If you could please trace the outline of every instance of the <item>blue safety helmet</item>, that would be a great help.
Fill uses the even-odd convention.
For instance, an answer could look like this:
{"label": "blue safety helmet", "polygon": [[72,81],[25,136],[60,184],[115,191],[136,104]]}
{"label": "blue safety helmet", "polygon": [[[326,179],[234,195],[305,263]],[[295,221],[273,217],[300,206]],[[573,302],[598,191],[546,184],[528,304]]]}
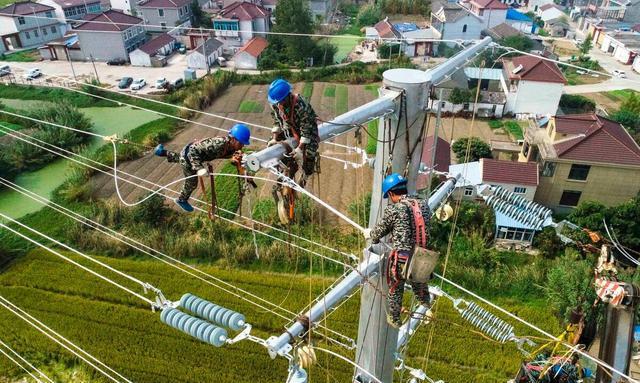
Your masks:
{"label": "blue safety helmet", "polygon": [[244,145],[250,145],[250,136],[251,134],[249,129],[246,125],[238,123],[233,126],[229,131],[229,135]]}
{"label": "blue safety helmet", "polygon": [[268,92],[268,100],[270,104],[276,104],[280,102],[286,98],[290,94],[292,87],[290,83],[283,79],[276,79],[270,84]]}
{"label": "blue safety helmet", "polygon": [[407,185],[407,180],[398,173],[393,173],[384,178],[382,185],[383,198],[388,198],[388,192],[399,187],[403,187]]}

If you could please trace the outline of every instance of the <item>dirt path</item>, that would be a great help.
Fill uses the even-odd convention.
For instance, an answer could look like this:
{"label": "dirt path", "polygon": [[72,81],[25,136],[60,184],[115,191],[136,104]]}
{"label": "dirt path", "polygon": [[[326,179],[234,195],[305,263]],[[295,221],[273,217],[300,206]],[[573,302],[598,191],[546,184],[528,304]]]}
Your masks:
{"label": "dirt path", "polygon": [[[355,169],[340,162],[322,157],[320,180],[314,177],[307,186],[309,190],[340,211],[346,212],[353,200],[371,190],[372,171],[368,168]],[[205,111],[212,113],[269,127],[272,125],[269,106],[266,100],[266,85],[238,85],[230,88]],[[118,170],[144,178],[154,183],[164,185],[183,176],[181,169],[177,164],[168,164],[165,159],[148,154],[142,158],[119,164]],[[165,145],[170,150],[178,151],[192,140],[205,137],[221,135],[221,132],[198,125],[191,124]],[[336,98],[324,95],[325,83],[314,83],[311,101],[321,119],[329,120],[335,116]],[[111,176],[100,174],[91,180],[95,198],[115,198],[115,185]],[[348,85],[348,108],[352,109],[373,99],[374,95],[359,85]],[[321,144],[321,150],[323,154],[348,161],[361,162],[361,156],[347,149],[328,144]],[[149,193],[145,190],[125,182],[119,182],[121,193],[127,202],[134,202]],[[234,122],[217,117],[202,115],[196,116],[195,121],[224,129],[230,128]],[[238,113],[242,100],[252,100],[264,106],[261,113]],[[259,182],[260,187],[256,194],[258,199],[271,198],[271,183]],[[334,139],[336,143],[352,146],[356,145],[354,134],[350,133]],[[268,139],[270,134],[269,130],[252,128],[253,137]],[[322,210],[323,222],[341,224],[333,214]],[[255,140],[252,149],[259,149],[265,145]],[[297,92],[302,92],[303,83],[299,83],[294,85]],[[181,187],[181,183],[169,187],[178,192]],[[213,163],[216,168],[224,161],[220,160]],[[263,171],[260,176],[270,176]],[[194,195],[200,197],[199,189]],[[121,175],[124,180],[128,177]]]}

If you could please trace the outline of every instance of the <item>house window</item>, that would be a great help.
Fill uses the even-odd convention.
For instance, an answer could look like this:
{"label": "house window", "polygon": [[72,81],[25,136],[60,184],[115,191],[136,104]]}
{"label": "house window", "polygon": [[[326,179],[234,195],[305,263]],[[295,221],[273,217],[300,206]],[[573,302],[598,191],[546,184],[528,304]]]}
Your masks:
{"label": "house window", "polygon": [[28,39],[30,39],[30,33],[27,31],[25,31],[25,37]]}
{"label": "house window", "polygon": [[33,30],[33,32],[35,37],[39,37],[39,33],[37,29]]}
{"label": "house window", "polygon": [[464,103],[463,106],[463,110],[469,110],[470,104],[468,103]]}
{"label": "house window", "polygon": [[57,30],[56,26],[51,26],[51,32],[54,34],[58,33],[57,32]]}
{"label": "house window", "polygon": [[23,17],[18,17],[18,22],[20,25],[24,25],[25,23],[25,18]]}
{"label": "house window", "polygon": [[47,18],[52,18],[53,16],[51,11],[48,11],[45,13]]}
{"label": "house window", "polygon": [[48,32],[46,28],[42,28],[43,35],[46,36],[48,35]]}
{"label": "house window", "polygon": [[164,9],[158,9],[158,16],[160,17],[164,17]]}
{"label": "house window", "polygon": [[467,24],[464,24],[462,29],[462,33],[466,33],[467,31]]}
{"label": "house window", "polygon": [[525,194],[526,192],[526,188],[524,187],[514,187],[514,193],[517,194]]}
{"label": "house window", "polygon": [[464,196],[467,197],[471,197],[473,196],[474,188],[472,187],[465,187],[464,192]]}
{"label": "house window", "polygon": [[565,190],[562,195],[560,199],[559,205],[565,206],[569,206],[573,207],[578,205],[581,196],[581,192],[577,191]]}
{"label": "house window", "polygon": [[179,10],[179,16],[181,17],[183,14],[183,8],[179,8],[178,12]]}
{"label": "house window", "polygon": [[161,22],[160,24],[163,30],[166,30],[166,24],[165,22]]}
{"label": "house window", "polygon": [[552,177],[554,175],[556,164],[553,162],[545,162],[542,168],[542,176],[548,177]]}
{"label": "house window", "polygon": [[587,178],[589,173],[590,167],[591,166],[587,165],[572,164],[569,174],[568,179],[572,180],[576,180],[585,181]]}

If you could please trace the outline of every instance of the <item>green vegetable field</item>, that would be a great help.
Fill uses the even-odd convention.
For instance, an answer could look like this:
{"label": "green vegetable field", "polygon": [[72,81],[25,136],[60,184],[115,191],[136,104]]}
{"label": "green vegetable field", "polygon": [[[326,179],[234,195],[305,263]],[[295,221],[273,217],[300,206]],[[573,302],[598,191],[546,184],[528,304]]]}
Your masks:
{"label": "green vegetable field", "polygon": [[[263,347],[247,341],[218,348],[197,341],[161,323],[158,313],[153,313],[143,302],[42,250],[35,250],[9,266],[0,277],[0,294],[36,317],[134,382],[283,382],[286,377],[286,361],[281,358],[272,361]],[[431,325],[423,326],[412,340],[406,359],[408,365],[425,369],[430,377],[448,382],[503,382],[516,372],[521,357],[513,344],[502,345],[481,337],[456,314],[448,301],[443,300],[437,311],[432,347],[426,352]],[[221,305],[243,313],[254,327],[254,334],[263,337],[281,333],[286,321],[224,291],[194,278],[158,261],[118,259],[97,257],[112,266],[161,289],[170,300],[178,300],[182,294],[190,292]],[[207,272],[296,313],[309,303],[309,297],[318,294],[333,281],[329,278],[221,269],[205,266],[199,266]],[[75,362],[69,354],[6,310],[0,308],[0,322],[13,324],[9,327],[0,327],[0,338],[32,362],[40,366],[53,360],[61,360],[72,366]],[[311,381],[319,380],[337,382],[348,382],[352,373],[352,366],[318,351],[319,364],[310,370]],[[533,302],[515,302],[499,300],[500,304],[547,330],[558,334],[559,327],[544,305]],[[358,308],[360,298],[356,295],[327,319],[327,326],[355,339],[357,329],[353,314]],[[138,292],[143,292],[139,286],[74,255],[69,256]],[[8,376],[19,376],[20,372],[5,359],[0,358],[0,371],[6,371]],[[352,359],[353,351],[325,345],[321,336],[315,336],[316,342]],[[532,334],[525,329],[516,326],[516,335]],[[460,296],[455,290],[449,293]],[[292,316],[281,311],[287,318]]]}

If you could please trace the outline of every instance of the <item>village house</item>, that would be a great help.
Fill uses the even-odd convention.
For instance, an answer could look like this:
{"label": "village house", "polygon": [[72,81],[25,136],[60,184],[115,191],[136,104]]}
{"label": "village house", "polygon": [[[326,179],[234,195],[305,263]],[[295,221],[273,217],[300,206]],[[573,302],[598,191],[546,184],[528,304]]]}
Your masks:
{"label": "village house", "polygon": [[135,66],[156,67],[161,67],[166,65],[168,56],[172,54],[175,48],[176,40],[175,38],[166,33],[163,33],[133,51],[129,54],[131,65]]}
{"label": "village house", "polygon": [[258,36],[265,37],[264,32],[270,31],[271,24],[269,11],[258,5],[245,1],[236,1],[223,9],[216,18],[212,19],[215,37],[223,43],[225,49],[234,53],[253,38]]}
{"label": "village house", "polygon": [[59,21],[63,23],[72,23],[73,21],[80,20],[87,14],[100,13],[102,9],[100,0],[38,0],[38,3],[48,5],[54,8]]}
{"label": "village house", "polygon": [[434,2],[432,9],[436,11],[431,13],[431,23],[432,27],[439,31],[443,39],[448,40],[464,39],[463,40],[480,38],[482,30],[491,28],[505,22],[509,6],[498,0],[464,0],[466,1],[456,2],[447,1],[438,3]]}
{"label": "village house", "polygon": [[20,1],[8,5],[0,9],[0,38],[5,50],[9,51],[22,48],[36,47],[57,39],[61,38],[64,34],[66,30],[66,25],[57,19],[54,7],[29,1]]}
{"label": "village house", "polygon": [[640,190],[640,147],[620,124],[592,113],[588,114],[557,116],[534,123],[526,129],[525,140],[520,157],[520,161],[536,161],[540,168],[540,182],[535,197],[536,201],[560,213],[566,213],[583,201],[596,201],[608,206],[618,205],[637,195]]}
{"label": "village house", "polygon": [[570,29],[570,26],[565,15],[560,17],[551,19],[544,22],[544,30],[548,32],[551,37],[565,37]]}
{"label": "village house", "polygon": [[397,23],[392,26],[398,31],[401,37],[403,52],[407,57],[425,56],[429,56],[433,55],[435,42],[431,40],[436,40],[440,39],[440,33],[435,29],[428,26],[420,29],[415,23]]}
{"label": "village house", "polygon": [[137,3],[138,16],[142,17],[146,25],[145,27],[148,31],[155,32],[170,30],[177,26],[190,27],[193,16],[191,6],[191,0],[143,0]]}
{"label": "village house", "polygon": [[[86,60],[92,58],[99,61],[105,61],[117,59],[129,60],[129,53],[141,46],[146,42],[146,37],[143,20],[137,17],[129,15],[119,11],[111,10],[98,14],[89,15],[85,18],[85,22],[76,27],[75,31],[78,35],[80,48]],[[97,21],[97,23],[89,22],[87,21]]]}
{"label": "village house", "polygon": [[505,23],[509,25],[519,31],[526,34],[535,34],[537,26],[530,17],[510,7],[507,11],[506,19]]}
{"label": "village house", "polygon": [[268,44],[267,40],[261,37],[255,37],[237,51],[237,52],[234,56],[235,69],[247,69],[254,70],[258,69],[258,61],[261,54],[266,48]]}
{"label": "village house", "polygon": [[632,64],[637,56],[640,55],[640,33],[632,32],[610,32],[605,34],[600,46],[600,50],[613,56],[617,60],[626,65]]}
{"label": "village house", "polygon": [[217,63],[219,57],[221,57],[223,53],[223,43],[219,40],[215,38],[207,39],[204,44],[201,44],[188,54],[186,58],[188,67],[194,69],[206,69]]}

